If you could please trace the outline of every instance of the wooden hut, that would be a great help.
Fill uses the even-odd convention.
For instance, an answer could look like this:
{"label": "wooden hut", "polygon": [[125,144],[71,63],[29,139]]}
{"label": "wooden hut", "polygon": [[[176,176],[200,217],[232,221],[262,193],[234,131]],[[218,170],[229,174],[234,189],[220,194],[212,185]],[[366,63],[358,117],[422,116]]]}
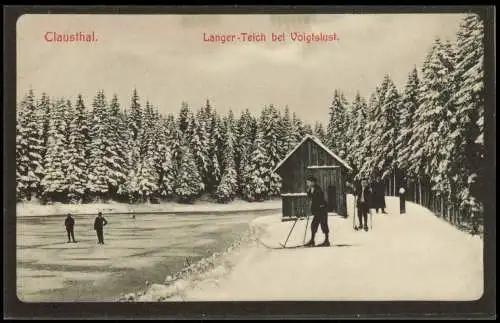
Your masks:
{"label": "wooden hut", "polygon": [[347,163],[329,149],[317,138],[311,135],[307,135],[296,147],[292,149],[282,161],[275,167],[274,172],[278,173],[282,179],[282,185],[281,194],[283,206],[282,221],[290,220],[310,213],[310,202],[307,197],[306,188],[306,178],[310,175],[314,176],[325,194],[325,198],[328,204],[327,207],[329,215],[339,215],[347,217],[346,194],[346,181],[352,169]]}

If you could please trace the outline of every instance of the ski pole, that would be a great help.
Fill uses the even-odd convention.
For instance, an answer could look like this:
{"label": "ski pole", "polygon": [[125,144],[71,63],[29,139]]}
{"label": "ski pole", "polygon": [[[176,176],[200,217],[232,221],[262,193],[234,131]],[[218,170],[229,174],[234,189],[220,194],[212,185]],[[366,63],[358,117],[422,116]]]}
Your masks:
{"label": "ski pole", "polygon": [[373,214],[371,210],[371,208],[369,212],[370,212],[370,230],[372,230],[373,224],[373,216],[372,216]]}
{"label": "ski pole", "polygon": [[307,215],[306,227],[305,229],[303,241],[303,244],[305,244],[306,237],[308,226],[309,219],[309,215]]}
{"label": "ski pole", "polygon": [[289,233],[285,242],[283,246],[286,246],[286,244],[296,224],[299,218],[298,216],[295,220],[293,225]]}
{"label": "ski pole", "polygon": [[356,225],[355,221],[356,215],[356,197],[354,194],[353,205],[353,229],[356,230]]}

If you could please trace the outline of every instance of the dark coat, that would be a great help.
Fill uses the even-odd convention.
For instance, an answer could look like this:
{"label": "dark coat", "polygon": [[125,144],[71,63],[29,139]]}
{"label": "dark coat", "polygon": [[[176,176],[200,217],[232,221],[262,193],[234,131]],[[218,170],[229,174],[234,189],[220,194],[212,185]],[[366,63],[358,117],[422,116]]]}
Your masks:
{"label": "dark coat", "polygon": [[[374,198],[372,189],[370,187],[366,187],[365,190],[364,195],[365,193],[365,202],[371,209],[371,207],[373,204],[373,198]],[[361,199],[362,187],[360,186],[356,188],[356,205],[359,207],[361,203]]]}
{"label": "dark coat", "polygon": [[311,201],[311,213],[314,215],[318,215],[324,213],[326,209],[327,204],[325,199],[324,197],[324,193],[321,188],[318,184],[314,184],[314,189],[312,193],[309,189],[307,193]]}
{"label": "dark coat", "polygon": [[107,224],[107,220],[103,217],[96,217],[94,224],[94,230],[103,230],[103,227]]}
{"label": "dark coat", "polygon": [[385,199],[385,187],[383,183],[378,182],[373,185],[373,203],[372,207],[375,208],[386,208]]}
{"label": "dark coat", "polygon": [[72,217],[68,216],[65,220],[65,225],[67,229],[72,229],[74,226],[75,221],[74,220]]}

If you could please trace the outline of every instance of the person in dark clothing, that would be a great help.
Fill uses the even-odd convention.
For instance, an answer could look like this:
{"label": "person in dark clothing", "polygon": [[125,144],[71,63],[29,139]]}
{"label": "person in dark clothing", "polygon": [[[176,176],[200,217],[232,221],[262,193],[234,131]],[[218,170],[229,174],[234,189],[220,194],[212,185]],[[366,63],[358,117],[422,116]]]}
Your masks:
{"label": "person in dark clothing", "polygon": [[385,199],[385,188],[383,183],[380,178],[377,178],[373,186],[373,209],[374,207],[377,213],[378,213],[380,208],[383,214],[388,214],[385,210],[386,206]]}
{"label": "person in dark clothing", "polygon": [[399,190],[400,209],[400,214],[405,214],[406,212],[406,206],[405,208],[406,200],[406,191],[404,187],[405,186],[401,186]]}
{"label": "person in dark clothing", "polygon": [[95,220],[94,224],[94,228],[96,231],[98,239],[98,244],[104,244],[103,227],[107,224],[107,220],[103,217],[101,212],[99,212],[98,215]]}
{"label": "person in dark clothing", "polygon": [[357,197],[356,203],[358,211],[358,215],[359,225],[356,229],[357,230],[363,229],[368,232],[368,227],[367,220],[369,211],[370,213],[370,208],[372,201],[373,196],[372,195],[372,190],[369,188],[367,179],[361,179],[361,187],[358,188],[356,193]]}
{"label": "person in dark clothing", "polygon": [[68,213],[66,218],[65,221],[65,225],[67,233],[68,239],[68,241],[66,242],[70,243],[72,238],[72,242],[74,243],[76,242],[74,236],[74,227],[75,221],[73,217]]}
{"label": "person in dark clothing", "polygon": [[311,237],[310,241],[305,246],[315,246],[314,238],[318,228],[320,225],[322,230],[325,235],[325,239],[323,243],[318,246],[330,246],[329,238],[328,215],[326,208],[327,204],[324,197],[324,194],[320,186],[316,183],[316,179],[310,175],[306,180],[307,186],[307,192],[308,196],[311,200],[311,214],[313,215],[313,219],[311,223]]}

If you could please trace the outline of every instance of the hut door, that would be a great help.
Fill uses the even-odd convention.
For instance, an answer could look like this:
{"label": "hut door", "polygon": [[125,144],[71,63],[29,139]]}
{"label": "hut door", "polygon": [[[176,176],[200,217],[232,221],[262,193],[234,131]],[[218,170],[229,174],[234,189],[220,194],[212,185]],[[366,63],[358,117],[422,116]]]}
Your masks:
{"label": "hut door", "polygon": [[328,208],[328,212],[338,212],[337,209],[337,197],[336,188],[332,182],[329,187],[328,185],[327,196]]}

